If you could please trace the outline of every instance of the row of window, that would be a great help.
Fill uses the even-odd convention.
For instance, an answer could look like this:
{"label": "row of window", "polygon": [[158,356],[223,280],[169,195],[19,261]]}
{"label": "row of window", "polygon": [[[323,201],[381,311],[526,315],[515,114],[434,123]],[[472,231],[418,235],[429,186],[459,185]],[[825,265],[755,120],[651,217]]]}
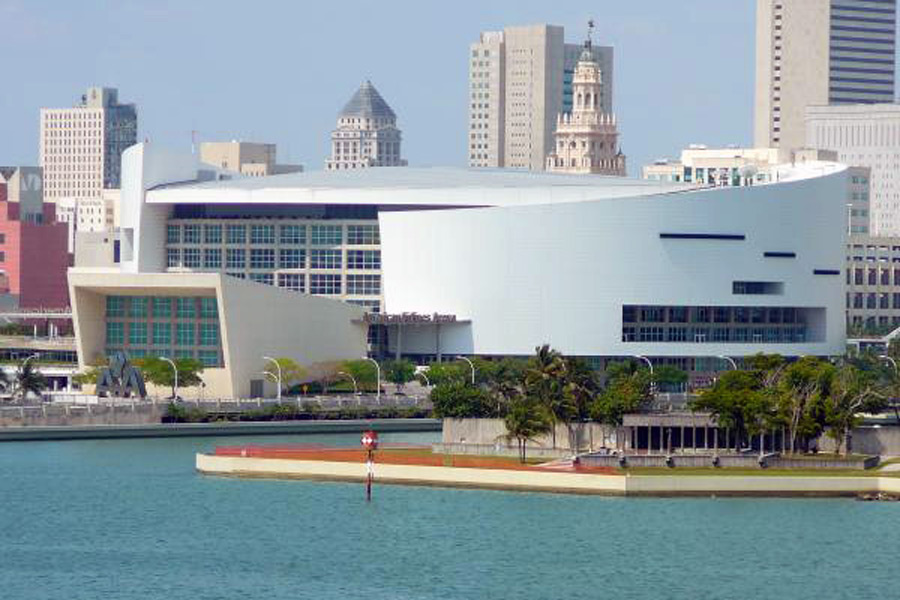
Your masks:
{"label": "row of window", "polygon": [[111,357],[122,351],[131,359],[138,359],[153,356],[158,356],[171,357],[177,359],[197,359],[206,367],[213,368],[222,366],[222,361],[218,350],[210,350],[198,349],[198,350],[178,348],[174,349],[164,349],[158,348],[154,349],[132,348],[124,349],[119,347],[109,346],[106,349],[107,356]]}
{"label": "row of window", "polygon": [[[308,240],[311,245],[339,245],[343,243],[344,234],[342,225],[253,224],[177,224],[167,225],[166,239],[168,244],[218,244],[241,245],[249,243],[253,245],[264,245],[275,244],[276,240],[283,245],[306,245]],[[376,245],[381,243],[377,224],[365,224],[363,225],[347,225],[347,245]]]}
{"label": "row of window", "polygon": [[[166,252],[168,268],[185,268],[218,270],[222,268],[233,269],[243,269],[248,267],[254,269],[299,269],[307,267],[307,253],[305,249],[289,248],[280,248],[276,254],[275,249],[263,248],[249,250],[249,264],[247,251],[243,248],[225,249],[223,264],[223,251],[219,248],[183,248],[168,248]],[[381,257],[380,250],[347,250],[346,265],[348,269],[377,270],[381,268]],[[343,251],[338,249],[313,250],[309,251],[309,269],[342,269],[344,264]]]}
{"label": "row of window", "polygon": [[856,285],[882,285],[887,286],[891,285],[900,286],[900,268],[888,269],[890,268],[872,268],[866,269],[859,267],[852,269],[852,278],[851,275],[851,269],[846,269],[846,283]]}
{"label": "row of window", "polygon": [[801,343],[806,341],[806,329],[802,327],[731,328],[727,327],[702,327],[698,328],[682,327],[667,327],[650,326],[646,327],[623,327],[622,342],[674,342],[697,343]]}
{"label": "row of window", "polygon": [[211,323],[179,322],[174,324],[169,322],[157,322],[149,323],[145,321],[126,322],[120,321],[106,321],[106,345],[122,345],[128,339],[128,344],[133,346],[137,345],[170,346],[173,342],[178,346],[219,346],[219,341],[218,323]]}
{"label": "row of window", "polygon": [[363,295],[376,296],[381,294],[381,275],[351,274],[346,275],[346,292],[340,274],[310,274],[308,287],[307,283],[307,275],[302,273],[278,273],[276,278],[276,274],[270,273],[226,273],[231,276],[269,285],[276,285],[283,288],[301,292],[307,292],[314,295]]}
{"label": "row of window", "polygon": [[847,294],[846,305],[847,308],[861,309],[900,309],[900,293],[879,293],[881,294],[871,293],[866,294],[860,293]]}
{"label": "row of window", "polygon": [[790,307],[698,307],[676,306],[641,306],[625,305],[623,309],[623,323],[739,323],[770,323],[775,324],[784,323],[789,324],[803,322],[802,312],[796,308]]}
{"label": "row of window", "polygon": [[174,315],[177,319],[192,319],[198,317],[204,319],[216,319],[218,315],[216,298],[210,297],[172,297],[106,296],[106,317],[111,318],[122,317],[145,318],[151,315],[155,318],[170,318]]}

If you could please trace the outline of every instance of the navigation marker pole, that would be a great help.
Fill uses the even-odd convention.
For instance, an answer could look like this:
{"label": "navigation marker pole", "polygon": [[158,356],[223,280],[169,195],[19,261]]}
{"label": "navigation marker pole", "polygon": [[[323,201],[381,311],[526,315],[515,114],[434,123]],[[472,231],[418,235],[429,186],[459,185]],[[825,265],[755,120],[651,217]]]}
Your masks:
{"label": "navigation marker pole", "polygon": [[366,482],[366,500],[371,501],[372,484],[374,479],[374,452],[378,446],[378,436],[376,432],[372,430],[363,432],[361,440],[362,446],[367,450],[366,467],[367,471]]}

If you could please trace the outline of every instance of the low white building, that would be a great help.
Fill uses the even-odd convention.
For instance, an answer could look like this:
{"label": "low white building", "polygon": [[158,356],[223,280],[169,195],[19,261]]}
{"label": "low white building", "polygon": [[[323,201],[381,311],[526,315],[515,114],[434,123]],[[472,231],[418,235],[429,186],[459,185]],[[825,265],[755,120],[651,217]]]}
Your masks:
{"label": "low white building", "polygon": [[[372,322],[369,341],[372,354],[397,354],[423,361],[446,355],[528,355],[542,342],[600,365],[609,359],[638,355],[698,372],[723,369],[721,357],[776,352],[789,356],[842,354],[844,347],[844,276],[846,169],[833,163],[809,162],[780,170],[779,182],[745,187],[705,188],[615,177],[456,169],[375,169],[301,173],[263,178],[230,178],[198,166],[195,156],[171,154],[143,143],[124,154],[119,263],[114,269],[73,269],[70,281],[81,362],[121,349],[135,356],[164,353],[200,358],[221,372],[219,393],[242,395],[259,391],[263,354],[292,356],[302,364],[356,358],[365,350],[365,322]],[[209,298],[216,298],[216,317],[166,316],[166,297],[212,315]],[[163,324],[154,338],[154,303],[159,304]]]}

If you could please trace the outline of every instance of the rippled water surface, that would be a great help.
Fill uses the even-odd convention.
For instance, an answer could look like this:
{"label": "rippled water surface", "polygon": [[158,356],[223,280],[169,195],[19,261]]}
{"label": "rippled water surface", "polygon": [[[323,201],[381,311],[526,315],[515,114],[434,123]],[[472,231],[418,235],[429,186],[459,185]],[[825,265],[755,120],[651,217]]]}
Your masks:
{"label": "rippled water surface", "polygon": [[[376,486],[373,503],[366,504],[361,485],[294,481],[238,480],[197,475],[193,468],[193,454],[216,444],[306,442],[357,445],[358,435],[279,438],[209,438],[0,444],[0,597],[4,599],[190,599],[436,599],[507,598],[521,600],[558,598],[827,599],[900,597],[897,570],[900,541],[900,503],[863,503],[850,500],[727,499],[632,499],[389,486]],[[429,441],[431,434],[383,435],[385,441]]]}

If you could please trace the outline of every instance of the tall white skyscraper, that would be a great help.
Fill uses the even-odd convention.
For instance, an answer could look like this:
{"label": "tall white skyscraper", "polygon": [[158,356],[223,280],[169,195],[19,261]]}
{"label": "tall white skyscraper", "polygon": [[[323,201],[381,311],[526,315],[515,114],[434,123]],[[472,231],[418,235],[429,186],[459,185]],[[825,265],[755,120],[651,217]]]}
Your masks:
{"label": "tall white skyscraper", "polygon": [[808,105],[875,103],[893,102],[895,90],[894,78],[896,26],[896,0],[757,0],[755,119],[755,146],[760,147],[799,148],[805,141],[804,113]]}
{"label": "tall white skyscraper", "polygon": [[121,156],[125,149],[137,142],[137,112],[134,104],[119,104],[117,90],[113,88],[92,87],[82,96],[79,104],[71,108],[41,108],[40,161],[44,176],[44,199],[56,203],[58,220],[70,223],[70,251],[73,247],[74,230],[102,231],[108,229],[108,203],[104,198],[104,190],[120,188],[121,175]]}
{"label": "tall white skyscraper", "polygon": [[[572,84],[576,66],[583,49],[580,44],[565,44],[563,27],[541,24],[532,26],[508,27],[502,31],[482,32],[478,41],[470,45],[469,62],[469,114],[468,149],[469,165],[476,167],[509,167],[541,170],[545,168],[547,155],[554,150],[553,136],[559,112],[571,112],[573,105]],[[601,99],[601,110],[612,112],[612,79],[613,51],[612,47],[594,46],[591,50],[601,69],[606,84]]]}

